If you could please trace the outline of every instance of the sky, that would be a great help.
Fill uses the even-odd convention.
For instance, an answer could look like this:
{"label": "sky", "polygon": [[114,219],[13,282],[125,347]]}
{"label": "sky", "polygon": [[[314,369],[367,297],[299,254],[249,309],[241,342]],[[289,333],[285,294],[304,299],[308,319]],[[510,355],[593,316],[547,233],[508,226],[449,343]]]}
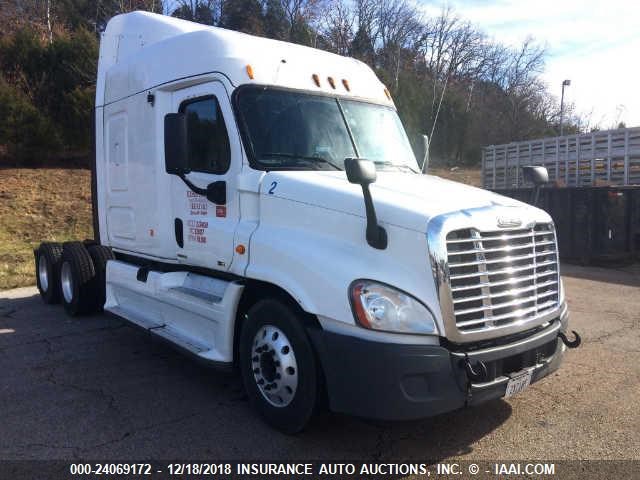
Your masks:
{"label": "sky", "polygon": [[622,120],[628,126],[640,126],[640,0],[535,0],[417,0],[427,15],[437,15],[444,6],[450,6],[462,18],[475,24],[491,38],[505,44],[517,46],[529,35],[547,48],[546,68],[543,78],[553,94],[560,98],[562,80],[571,79],[571,85],[565,88],[565,102],[574,103],[576,111],[588,121],[589,126],[598,126],[602,129],[614,127]]}

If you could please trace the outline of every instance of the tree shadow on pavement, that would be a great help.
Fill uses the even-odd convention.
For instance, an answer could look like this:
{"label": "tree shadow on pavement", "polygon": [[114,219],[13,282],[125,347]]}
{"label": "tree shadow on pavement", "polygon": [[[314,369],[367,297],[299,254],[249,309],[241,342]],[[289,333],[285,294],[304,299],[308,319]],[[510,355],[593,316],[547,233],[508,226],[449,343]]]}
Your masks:
{"label": "tree shadow on pavement", "polygon": [[129,326],[127,322],[109,314],[71,318],[65,315],[62,307],[45,305],[32,291],[24,291],[16,298],[0,298],[0,338],[0,361],[4,367],[3,393],[0,397],[0,411],[4,410],[3,437],[0,441],[0,458],[59,459],[63,458],[192,459],[286,461],[332,461],[343,460],[377,462],[419,461],[423,463],[471,453],[477,441],[503,424],[511,415],[511,405],[501,400],[431,418],[407,422],[376,422],[330,413],[322,413],[299,435],[285,435],[266,425],[250,407],[237,374],[225,374],[204,366],[162,342],[152,341],[149,333]]}
{"label": "tree shadow on pavement", "polygon": [[[447,458],[462,456],[473,452],[473,445],[479,440],[502,425],[511,415],[511,405],[503,400],[495,400],[470,408],[466,408],[429,418],[411,421],[393,422],[380,422],[327,413],[316,419],[307,431],[300,435],[301,444],[320,442],[330,445],[343,444],[347,449],[341,452],[348,452],[347,457],[358,461],[395,462],[409,461],[434,462]],[[376,437],[376,442],[363,442],[363,438]],[[349,449],[347,445],[359,445],[364,448]],[[335,451],[336,458],[344,457],[339,452]]]}

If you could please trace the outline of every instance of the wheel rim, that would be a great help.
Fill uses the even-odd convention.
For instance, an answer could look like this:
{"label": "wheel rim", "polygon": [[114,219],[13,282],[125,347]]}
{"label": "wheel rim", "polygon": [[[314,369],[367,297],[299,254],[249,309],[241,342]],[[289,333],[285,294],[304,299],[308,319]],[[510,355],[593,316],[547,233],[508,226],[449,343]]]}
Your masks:
{"label": "wheel rim", "polygon": [[48,267],[46,258],[44,255],[40,255],[38,259],[38,274],[40,286],[43,292],[47,292],[49,284],[48,277]]}
{"label": "wheel rim", "polygon": [[61,270],[61,285],[64,298],[67,303],[71,303],[73,298],[73,278],[70,264],[67,262],[63,262]]}
{"label": "wheel rim", "polygon": [[276,407],[285,407],[290,404],[294,397],[297,389],[299,379],[298,374],[298,368],[294,351],[289,340],[282,330],[272,325],[265,325],[255,334],[251,355],[251,363],[255,381],[263,397],[272,405]]}

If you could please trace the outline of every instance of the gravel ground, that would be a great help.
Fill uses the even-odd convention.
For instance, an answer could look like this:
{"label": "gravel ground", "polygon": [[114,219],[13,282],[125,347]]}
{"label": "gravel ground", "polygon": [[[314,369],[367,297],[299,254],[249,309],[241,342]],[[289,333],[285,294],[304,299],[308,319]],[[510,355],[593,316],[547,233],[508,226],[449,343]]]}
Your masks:
{"label": "gravel ground", "polygon": [[640,459],[640,415],[638,409],[640,386],[640,268],[611,270],[563,265],[564,279],[571,310],[571,326],[583,335],[583,347],[567,352],[562,369],[512,399],[496,401],[422,421],[382,424],[334,414],[322,414],[306,432],[296,436],[285,436],[264,425],[249,408],[237,377],[209,370],[114,316],[105,314],[73,320],[65,316],[61,306],[44,306],[33,287],[0,292],[0,459],[164,459],[171,458],[280,460],[293,457],[309,459],[346,459],[389,462],[427,460]]}

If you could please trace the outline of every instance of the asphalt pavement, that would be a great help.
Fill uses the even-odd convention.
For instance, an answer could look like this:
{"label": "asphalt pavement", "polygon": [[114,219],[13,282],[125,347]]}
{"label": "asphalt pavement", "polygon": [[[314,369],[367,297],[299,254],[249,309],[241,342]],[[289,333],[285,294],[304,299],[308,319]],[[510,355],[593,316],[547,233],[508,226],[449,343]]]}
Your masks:
{"label": "asphalt pavement", "polygon": [[420,421],[383,423],[328,413],[317,418],[307,431],[295,436],[282,435],[265,425],[249,407],[237,376],[218,372],[205,367],[112,315],[104,314],[81,318],[67,318],[61,306],[45,306],[33,287],[0,292],[0,459],[236,459],[251,460],[318,459],[398,462],[419,459],[425,460],[640,459],[640,269],[631,267],[623,270],[562,266],[571,314],[571,327],[583,334],[584,346],[567,352],[562,369],[514,397]]}

